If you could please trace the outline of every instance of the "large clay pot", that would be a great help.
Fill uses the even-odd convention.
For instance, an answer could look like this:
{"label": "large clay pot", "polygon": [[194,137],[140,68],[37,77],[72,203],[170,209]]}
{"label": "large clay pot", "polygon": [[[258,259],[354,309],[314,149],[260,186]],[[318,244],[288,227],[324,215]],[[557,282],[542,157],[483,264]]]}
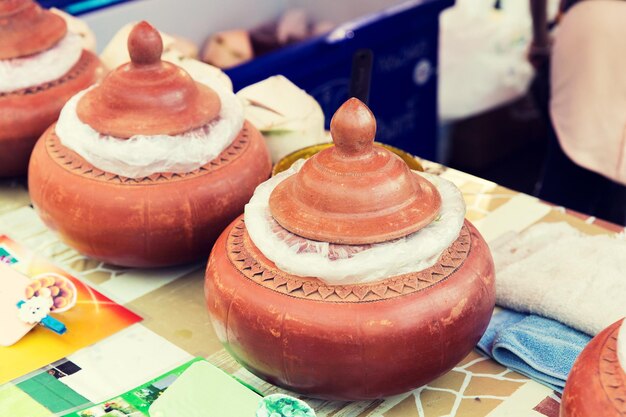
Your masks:
{"label": "large clay pot", "polygon": [[[0,177],[23,175],[27,172],[29,157],[38,138],[58,117],[61,110],[66,101],[75,94],[96,82],[102,77],[104,71],[97,56],[84,49],[79,60],[65,75],[51,82],[0,94]],[[31,0],[5,1],[0,10],[0,59],[9,59],[40,52],[53,46],[66,32],[66,24],[62,18],[42,9]]]}
{"label": "large clay pot", "polygon": [[[476,229],[466,220],[457,239],[442,254],[434,266],[422,271],[389,277],[369,284],[329,285],[317,278],[292,275],[281,270],[261,252],[249,236],[242,216],[233,222],[220,237],[213,248],[206,271],[205,290],[207,305],[216,333],[229,353],[248,370],[269,382],[310,396],[341,400],[356,400],[380,398],[405,392],[425,384],[451,369],[471,351],[487,327],[495,304],[494,267],[488,247]],[[351,176],[346,172],[340,175],[343,184],[365,174],[368,156],[352,154],[346,159],[340,154],[347,149],[336,140],[343,135],[337,124],[346,125],[339,113],[347,108],[349,114],[362,112],[364,105],[349,100],[336,114],[330,127],[338,149],[324,150],[306,163],[298,174],[288,177],[314,189],[299,198],[308,211],[306,198],[311,197],[318,206],[323,199],[314,193],[330,188],[324,179],[313,179],[338,167],[328,160],[340,160],[340,164],[360,172]],[[399,180],[407,172],[380,172],[377,167],[367,184],[381,194],[368,197],[377,205],[393,202]],[[373,230],[369,221],[348,226],[357,229],[347,234],[361,243],[369,234],[377,241],[384,235],[395,237],[394,231],[407,227],[402,220],[379,224],[378,230]],[[361,198],[358,181],[355,194],[347,190],[340,194],[329,211],[362,211],[365,205],[351,208],[344,202]],[[412,224],[421,223],[438,204],[436,196],[420,200],[429,207],[420,206]],[[335,233],[332,223],[320,217],[314,236],[322,241]],[[373,123],[373,118],[361,117],[346,135],[364,139],[373,134],[361,129],[360,123]],[[399,212],[390,206],[373,208],[375,213],[410,215],[408,202]],[[376,148],[377,155],[369,160],[388,168],[401,159],[380,160],[386,151]],[[288,213],[281,211],[281,225],[288,230],[293,226]],[[280,198],[285,180],[271,194]],[[309,172],[321,167],[313,176]]]}
{"label": "large clay pot", "polygon": [[[568,376],[562,398],[560,414],[561,417],[622,417],[626,415],[626,372],[624,371],[625,363],[620,363],[618,356],[618,336],[625,320],[620,320],[607,328],[593,338],[576,360]],[[624,339],[626,332],[622,330],[619,344],[626,343]]]}
{"label": "large clay pot", "polygon": [[[29,190],[35,208],[44,222],[57,233],[64,242],[90,257],[123,266],[148,267],[175,265],[195,260],[205,255],[219,234],[242,210],[257,185],[269,177],[272,168],[263,138],[253,126],[246,122],[238,136],[219,156],[198,169],[184,173],[157,173],[141,178],[129,178],[98,169],[61,143],[55,132],[55,126],[50,127],[35,146],[29,169]],[[183,71],[166,62],[160,67],[160,36],[152,27],[144,23],[138,26],[129,39],[129,45],[140,45],[131,54],[134,60],[145,59],[144,53],[155,59],[150,68],[132,69],[135,61],[110,74],[103,83],[106,92],[102,97],[98,87],[86,94],[83,110],[90,112],[86,118],[96,126],[108,126],[122,137],[131,137],[136,126],[158,132],[160,120],[165,133],[187,128],[183,122],[203,124],[206,117],[212,120],[219,108],[215,93],[207,88],[196,94],[193,82]],[[110,118],[116,122],[106,125],[106,115],[118,111],[117,106],[106,101],[113,93],[123,97],[130,87],[120,88],[120,84],[132,79],[131,103],[140,103],[139,111],[128,111],[128,117],[118,114]],[[189,94],[197,104],[185,108],[174,102],[180,114],[168,110],[167,105],[178,90],[181,96]],[[166,90],[163,96],[165,109],[145,105],[145,100],[158,103],[161,88]],[[168,83],[155,82],[147,73],[165,73]],[[141,83],[136,77],[145,78],[148,85],[155,85],[143,96]],[[146,116],[147,123],[131,119]],[[78,109],[79,117],[81,110],[82,100]]]}

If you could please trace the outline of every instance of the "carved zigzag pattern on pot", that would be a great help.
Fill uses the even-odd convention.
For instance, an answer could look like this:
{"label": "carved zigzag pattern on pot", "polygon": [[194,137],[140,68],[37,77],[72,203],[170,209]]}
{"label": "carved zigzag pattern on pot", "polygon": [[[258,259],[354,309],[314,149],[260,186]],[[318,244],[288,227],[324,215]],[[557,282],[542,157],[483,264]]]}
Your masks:
{"label": "carved zigzag pattern on pot", "polygon": [[621,415],[626,416],[626,376],[620,364],[617,354],[617,336],[620,327],[618,325],[608,337],[602,347],[599,366],[600,380],[602,386],[607,396],[616,409]]}
{"label": "carved zigzag pattern on pot", "polygon": [[392,298],[409,294],[422,290],[438,283],[449,277],[463,264],[469,253],[471,245],[471,238],[467,225],[462,227],[459,237],[449,248],[445,250],[436,264],[432,267],[417,273],[413,273],[392,277],[385,280],[369,284],[341,285],[327,285],[318,279],[295,276],[277,269],[273,263],[261,255],[255,247],[246,230],[243,218],[230,231],[227,242],[227,253],[232,264],[245,276],[256,283],[269,289],[295,297],[300,298],[338,302],[367,302]]}
{"label": "carved zigzag pattern on pot", "polygon": [[96,57],[83,51],[83,53],[77,63],[64,75],[58,79],[35,86],[29,87],[14,91],[4,93],[0,93],[0,98],[11,96],[23,96],[35,94],[42,92],[61,85],[76,78],[80,75],[92,64]]}
{"label": "carved zigzag pattern on pot", "polygon": [[244,126],[239,134],[231,144],[217,157],[198,169],[187,173],[156,173],[147,177],[139,178],[129,178],[98,169],[77,154],[61,144],[57,135],[53,132],[47,136],[45,145],[49,155],[57,164],[74,173],[94,180],[132,185],[148,185],[165,181],[173,181],[186,179],[206,174],[232,162],[243,153],[249,144],[249,131],[245,123]]}

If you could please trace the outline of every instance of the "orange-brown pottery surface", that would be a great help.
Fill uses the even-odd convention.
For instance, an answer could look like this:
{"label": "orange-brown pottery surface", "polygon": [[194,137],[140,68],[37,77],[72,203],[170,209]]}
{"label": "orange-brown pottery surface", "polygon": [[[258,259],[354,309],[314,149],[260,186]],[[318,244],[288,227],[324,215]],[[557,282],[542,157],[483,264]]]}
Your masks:
{"label": "orange-brown pottery surface", "polygon": [[626,416],[626,374],[620,364],[617,353],[617,343],[620,326],[624,325],[622,319],[607,328],[593,338],[577,359],[568,377],[562,399],[560,417],[590,417],[594,416],[611,417],[621,417]]}
{"label": "orange-brown pottery surface", "polygon": [[56,121],[63,106],[73,95],[98,81],[102,76],[104,71],[98,58],[91,52],[84,50],[80,59],[63,77],[47,83],[7,93],[0,93],[0,177],[23,175],[27,172],[29,159],[33,148],[37,140],[48,127]]}

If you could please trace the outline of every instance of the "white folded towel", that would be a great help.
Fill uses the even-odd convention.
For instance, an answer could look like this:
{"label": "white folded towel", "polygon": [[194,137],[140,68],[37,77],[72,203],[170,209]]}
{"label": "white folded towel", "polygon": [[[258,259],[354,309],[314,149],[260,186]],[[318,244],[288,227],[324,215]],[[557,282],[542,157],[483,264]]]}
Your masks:
{"label": "white folded towel", "polygon": [[583,332],[594,335],[626,315],[626,241],[621,236],[609,235],[587,236],[565,223],[543,223],[533,226],[504,243],[499,239],[491,245],[496,269],[496,300],[499,305],[523,312],[532,313],[554,319]]}

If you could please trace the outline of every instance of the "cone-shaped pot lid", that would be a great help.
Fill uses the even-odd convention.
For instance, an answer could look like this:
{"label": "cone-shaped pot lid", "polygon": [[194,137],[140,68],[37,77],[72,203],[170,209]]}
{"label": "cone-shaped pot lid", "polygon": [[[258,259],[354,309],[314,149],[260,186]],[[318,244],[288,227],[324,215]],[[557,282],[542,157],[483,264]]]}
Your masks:
{"label": "cone-shaped pot lid", "polygon": [[163,45],[159,32],[148,23],[144,21],[137,24],[130,33],[128,40],[128,46],[131,62],[121,66],[109,74],[100,85],[86,93],[78,103],[77,114],[81,121],[87,124],[100,133],[120,138],[129,138],[135,135],[177,135],[205,125],[218,117],[221,106],[219,96],[210,88],[193,80],[186,71],[172,64],[161,60]]}
{"label": "cone-shaped pot lid", "polygon": [[8,59],[32,55],[47,50],[59,42],[65,35],[67,31],[67,24],[61,17],[41,8],[38,4],[31,0],[0,0],[0,59]]}
{"label": "cone-shaped pot lid", "polygon": [[441,204],[441,197],[434,185],[409,169],[405,162],[388,150],[373,144],[376,131],[376,120],[366,104],[352,97],[338,109],[331,122],[331,133],[335,146],[320,152],[307,161],[298,173],[282,181],[272,192],[269,203],[271,214],[280,225],[291,232],[309,239],[340,244],[367,244],[384,242],[405,236],[426,226],[437,217]]}

